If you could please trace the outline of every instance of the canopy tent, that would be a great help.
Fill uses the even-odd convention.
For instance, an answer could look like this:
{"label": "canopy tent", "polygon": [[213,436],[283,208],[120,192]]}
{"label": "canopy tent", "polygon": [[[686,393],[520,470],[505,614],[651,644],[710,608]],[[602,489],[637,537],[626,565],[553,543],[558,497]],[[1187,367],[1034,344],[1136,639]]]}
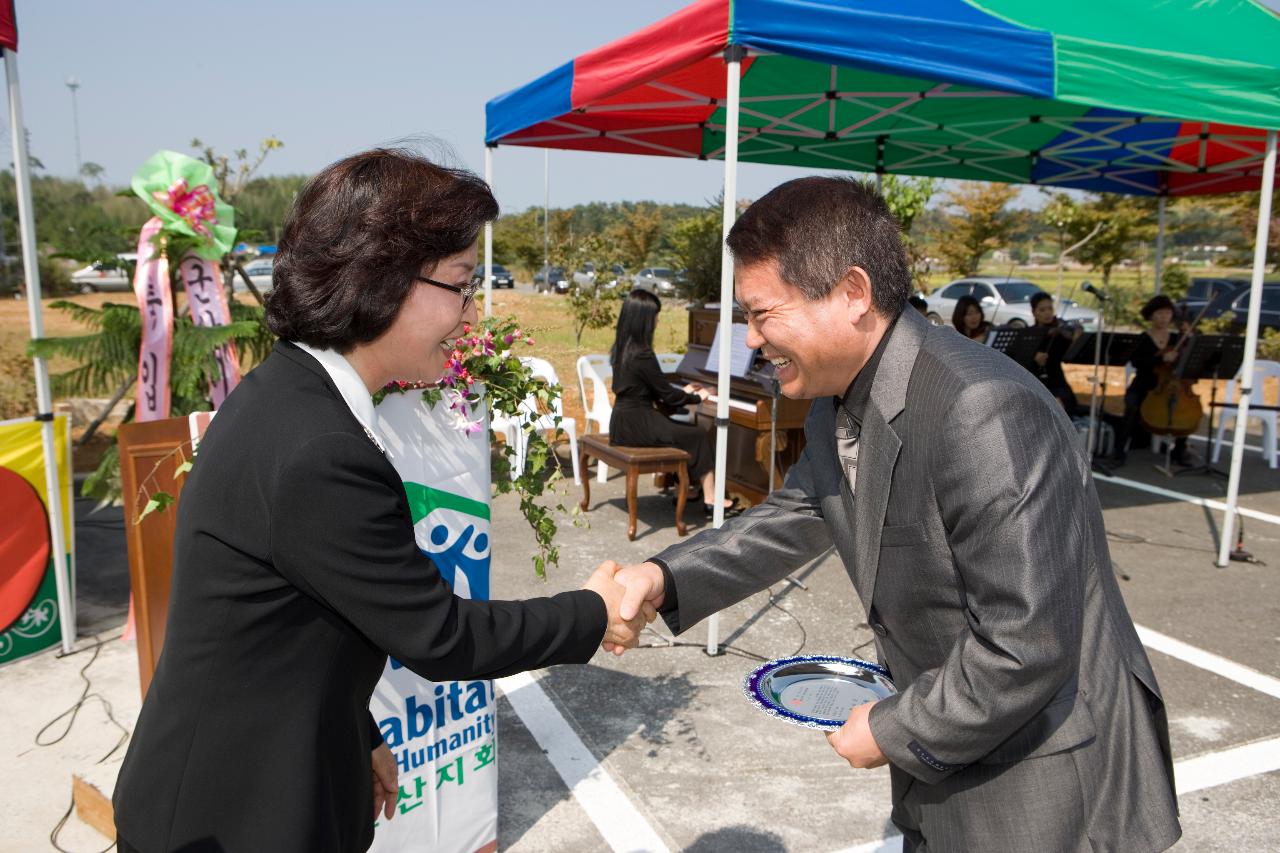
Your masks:
{"label": "canopy tent", "polygon": [[[1280,127],[1280,17],[1254,0],[1077,0],[1065,5],[1028,0],[699,0],[658,23],[578,57],[486,104],[486,177],[490,176],[493,147],[508,145],[725,160],[724,233],[733,225],[737,161],[1018,183],[1145,195],[1170,196],[1247,191],[1274,185],[1274,128]],[[724,452],[728,412],[728,348],[720,352],[716,498],[724,497]],[[1255,262],[1244,375],[1251,377],[1263,267]],[[1245,380],[1233,456],[1229,505],[1237,498],[1249,390]],[[722,277],[721,324],[730,323],[733,281],[726,247]],[[1264,257],[1271,192],[1263,191],[1259,257]],[[1219,562],[1225,564],[1234,514],[1228,508]]]}
{"label": "canopy tent", "polygon": [[742,47],[739,157],[741,161],[1020,183],[1146,195],[1186,195],[1259,189],[1265,128],[1280,127],[1280,16],[1249,0],[1209,3],[1192,0],[1084,0],[1051,5],[1036,0],[845,0],[701,0],[662,21],[574,59],[487,104],[486,143],[712,159],[724,158],[727,116],[723,50]]}

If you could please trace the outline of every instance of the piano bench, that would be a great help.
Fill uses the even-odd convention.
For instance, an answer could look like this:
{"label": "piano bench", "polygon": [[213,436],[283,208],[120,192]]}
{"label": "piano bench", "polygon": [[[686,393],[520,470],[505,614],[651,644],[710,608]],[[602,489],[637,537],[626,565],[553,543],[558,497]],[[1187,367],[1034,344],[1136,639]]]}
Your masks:
{"label": "piano bench", "polygon": [[628,513],[628,540],[635,540],[637,524],[637,486],[640,474],[659,473],[673,473],[677,475],[678,487],[675,514],[676,530],[682,537],[687,533],[683,517],[689,483],[688,466],[689,454],[682,449],[670,447],[633,447],[610,444],[607,435],[589,434],[581,437],[579,441],[580,468],[584,495],[579,507],[585,512],[589,509],[590,479],[586,473],[590,458],[626,472],[626,497]]}

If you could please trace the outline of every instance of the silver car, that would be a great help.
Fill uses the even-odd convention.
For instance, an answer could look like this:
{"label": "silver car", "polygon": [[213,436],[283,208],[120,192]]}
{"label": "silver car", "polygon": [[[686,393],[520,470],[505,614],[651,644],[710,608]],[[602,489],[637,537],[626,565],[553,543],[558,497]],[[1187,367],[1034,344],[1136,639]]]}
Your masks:
{"label": "silver car", "polygon": [[[986,321],[995,326],[1024,327],[1034,325],[1034,316],[1029,300],[1043,289],[1030,281],[995,277],[970,277],[949,283],[926,298],[928,319],[936,325],[950,325],[956,302],[963,296],[973,296],[980,303]],[[1057,308],[1057,315],[1062,319],[1080,324],[1086,331],[1096,330],[1098,325],[1098,311],[1080,307],[1065,299]]]}
{"label": "silver car", "polygon": [[656,268],[645,268],[636,273],[633,279],[633,289],[646,290],[660,296],[675,296],[677,289],[675,272],[669,268],[658,267]]}
{"label": "silver car", "polygon": [[115,263],[96,262],[77,271],[71,275],[71,282],[79,293],[85,294],[103,291],[132,291],[132,273],[137,261],[137,253],[122,253],[117,255]]}

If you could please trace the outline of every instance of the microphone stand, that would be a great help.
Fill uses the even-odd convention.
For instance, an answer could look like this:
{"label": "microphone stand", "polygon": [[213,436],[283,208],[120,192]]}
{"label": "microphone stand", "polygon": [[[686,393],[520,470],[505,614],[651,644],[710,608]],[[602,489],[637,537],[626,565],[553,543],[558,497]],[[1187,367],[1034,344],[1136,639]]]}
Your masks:
{"label": "microphone stand", "polygon": [[1105,402],[1105,387],[1102,392],[1102,400],[1099,402],[1099,374],[1102,357],[1102,342],[1105,325],[1106,296],[1086,282],[1084,286],[1085,291],[1093,295],[1099,304],[1098,327],[1095,337],[1095,348],[1090,400],[1086,450],[1091,466],[1108,475],[1113,473],[1113,469],[1095,459],[1098,428],[1098,410],[1100,405]]}

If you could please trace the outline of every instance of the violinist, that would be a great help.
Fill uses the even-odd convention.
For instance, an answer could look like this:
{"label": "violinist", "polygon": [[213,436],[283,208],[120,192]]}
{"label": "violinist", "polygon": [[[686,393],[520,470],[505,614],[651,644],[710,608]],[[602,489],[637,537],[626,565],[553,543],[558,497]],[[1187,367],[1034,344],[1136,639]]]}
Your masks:
{"label": "violinist", "polygon": [[991,324],[985,320],[984,313],[978,300],[969,294],[958,298],[952,317],[952,323],[956,330],[966,337],[979,342],[984,342],[991,328]]}
{"label": "violinist", "polygon": [[[1128,449],[1150,446],[1151,435],[1141,423],[1140,410],[1143,402],[1159,383],[1157,367],[1172,366],[1179,358],[1178,343],[1183,335],[1173,329],[1175,306],[1167,296],[1157,295],[1148,301],[1141,310],[1141,316],[1149,325],[1129,360],[1135,369],[1134,376],[1125,394],[1125,413],[1116,437],[1116,448],[1110,460],[1114,465],[1124,465]],[[1176,438],[1171,460],[1176,464],[1186,467],[1195,464],[1187,447],[1187,437]]]}
{"label": "violinist", "polygon": [[1034,328],[1044,331],[1045,335],[1034,357],[1035,367],[1033,371],[1050,392],[1061,404],[1070,418],[1079,415],[1079,404],[1066,378],[1062,365],[1063,357],[1070,346],[1082,333],[1082,328],[1077,324],[1064,322],[1055,315],[1053,297],[1041,291],[1030,298],[1034,319]]}

